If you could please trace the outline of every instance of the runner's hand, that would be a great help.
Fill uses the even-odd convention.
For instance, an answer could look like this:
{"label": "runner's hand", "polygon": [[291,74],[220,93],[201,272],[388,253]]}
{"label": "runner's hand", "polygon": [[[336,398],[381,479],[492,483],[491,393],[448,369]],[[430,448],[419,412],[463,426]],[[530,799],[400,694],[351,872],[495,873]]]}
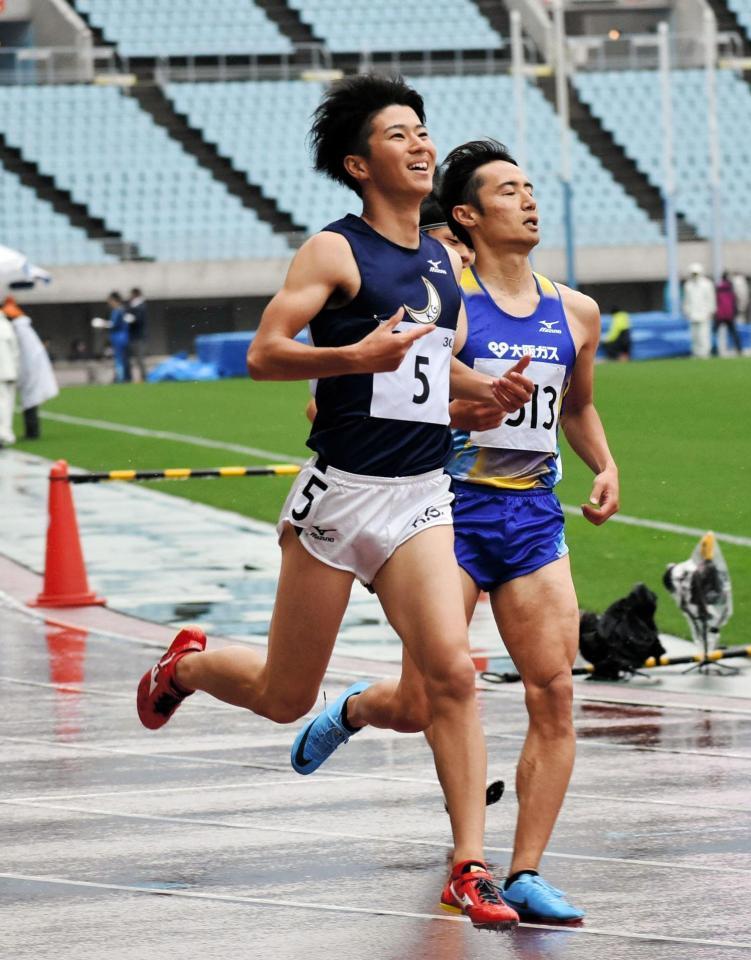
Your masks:
{"label": "runner's hand", "polygon": [[400,307],[393,315],[360,341],[357,347],[358,366],[362,366],[362,372],[374,373],[395,371],[400,365],[406,354],[414,342],[436,329],[434,324],[424,325],[415,323],[415,328],[407,331],[396,331],[395,329],[404,316],[404,307]]}
{"label": "runner's hand", "polygon": [[599,526],[619,510],[619,486],[617,474],[607,470],[595,476],[589,502],[581,505],[582,514],[591,523]]}
{"label": "runner's hand", "polygon": [[483,403],[461,400],[454,400],[449,404],[450,426],[457,429],[468,431],[482,431],[494,429],[500,426],[505,414],[496,404]]}
{"label": "runner's hand", "polygon": [[527,377],[522,374],[531,361],[531,356],[525,355],[513,366],[506,371],[500,379],[494,380],[491,386],[494,397],[505,413],[512,413],[517,411],[531,400],[535,384]]}

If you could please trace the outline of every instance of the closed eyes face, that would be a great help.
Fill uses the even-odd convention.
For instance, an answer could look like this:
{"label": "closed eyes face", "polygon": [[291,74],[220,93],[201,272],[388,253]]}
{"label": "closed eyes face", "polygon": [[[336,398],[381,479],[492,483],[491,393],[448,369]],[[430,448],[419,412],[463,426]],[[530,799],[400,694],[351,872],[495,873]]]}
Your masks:
{"label": "closed eyes face", "polygon": [[524,172],[519,167],[505,161],[495,161],[478,169],[476,174],[480,182],[477,187],[478,211],[477,228],[483,233],[499,241],[520,241],[530,246],[536,245],[539,241],[539,215],[533,185]]}

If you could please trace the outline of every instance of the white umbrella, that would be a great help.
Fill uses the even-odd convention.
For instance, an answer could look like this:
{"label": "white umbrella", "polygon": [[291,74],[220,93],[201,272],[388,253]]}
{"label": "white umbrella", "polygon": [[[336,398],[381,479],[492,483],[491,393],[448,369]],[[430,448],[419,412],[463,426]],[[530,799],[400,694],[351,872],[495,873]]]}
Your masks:
{"label": "white umbrella", "polygon": [[0,245],[0,293],[6,293],[12,289],[20,289],[32,287],[38,282],[48,283],[53,279],[47,271],[31,263],[25,255],[13,249]]}

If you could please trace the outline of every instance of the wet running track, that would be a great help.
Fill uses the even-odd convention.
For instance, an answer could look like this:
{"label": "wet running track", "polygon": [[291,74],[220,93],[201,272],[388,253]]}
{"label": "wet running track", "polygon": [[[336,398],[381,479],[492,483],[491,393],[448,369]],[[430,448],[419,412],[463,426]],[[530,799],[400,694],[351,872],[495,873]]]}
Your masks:
{"label": "wet running track", "polygon": [[[34,575],[6,563],[0,573],[11,589],[0,604],[2,809],[0,886],[1,956],[10,960],[75,960],[261,958],[284,960],[469,960],[484,958],[597,960],[751,959],[751,699],[647,687],[577,683],[578,761],[567,801],[544,864],[544,875],[588,911],[585,926],[571,931],[523,926],[513,933],[486,933],[437,909],[451,845],[447,821],[428,750],[421,738],[368,730],[336,754],[326,769],[306,779],[292,772],[287,755],[297,726],[278,727],[198,693],[156,734],[141,728],[134,709],[135,685],[172,631],[104,610],[58,611],[53,615],[84,630],[46,624],[9,598],[35,591]],[[515,815],[513,772],[526,725],[520,688],[483,686],[480,696],[489,741],[490,773],[508,783],[506,797],[488,811],[487,854],[500,877],[507,865]],[[385,674],[393,665],[336,657],[325,688],[331,698],[356,677]]]}

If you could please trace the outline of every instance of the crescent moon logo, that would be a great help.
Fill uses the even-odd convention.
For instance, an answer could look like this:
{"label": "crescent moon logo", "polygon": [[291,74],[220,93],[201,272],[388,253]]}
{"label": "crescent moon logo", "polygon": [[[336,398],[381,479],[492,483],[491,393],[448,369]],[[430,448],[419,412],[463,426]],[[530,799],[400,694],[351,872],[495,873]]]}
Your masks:
{"label": "crescent moon logo", "polygon": [[428,297],[427,305],[421,309],[417,309],[405,304],[405,309],[409,316],[416,322],[426,324],[436,323],[441,314],[441,301],[438,292],[432,283],[422,275],[421,279],[426,288]]}

